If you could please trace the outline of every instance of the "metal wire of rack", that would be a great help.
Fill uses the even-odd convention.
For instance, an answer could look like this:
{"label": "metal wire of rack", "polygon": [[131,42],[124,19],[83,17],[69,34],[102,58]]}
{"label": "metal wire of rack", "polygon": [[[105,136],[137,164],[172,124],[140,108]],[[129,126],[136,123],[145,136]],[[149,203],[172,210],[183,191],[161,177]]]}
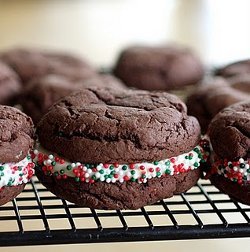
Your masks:
{"label": "metal wire of rack", "polygon": [[250,207],[234,201],[220,192],[207,181],[200,180],[199,183],[187,192],[159,202],[153,205],[144,207],[138,210],[108,211],[91,209],[77,206],[58,198],[45,189],[34,177],[33,180],[27,185],[25,189],[16,199],[0,208],[0,246],[59,244],[114,242],[136,241],[169,240],[212,238],[250,237]]}

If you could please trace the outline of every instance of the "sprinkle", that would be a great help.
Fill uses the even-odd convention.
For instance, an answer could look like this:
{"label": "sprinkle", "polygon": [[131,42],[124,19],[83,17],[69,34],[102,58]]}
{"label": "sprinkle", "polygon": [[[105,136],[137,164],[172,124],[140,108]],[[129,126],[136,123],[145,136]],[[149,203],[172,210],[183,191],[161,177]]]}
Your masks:
{"label": "sprinkle", "polygon": [[97,164],[86,164],[78,162],[69,162],[58,156],[53,154],[45,154],[47,151],[35,151],[33,157],[34,161],[38,167],[43,165],[42,171],[49,176],[53,175],[57,178],[62,179],[70,177],[76,178],[76,181],[88,183],[92,183],[99,181],[110,183],[129,181],[141,183],[146,183],[148,179],[152,178],[177,174],[187,172],[198,168],[202,160],[205,161],[208,157],[208,153],[203,148],[203,146],[196,146],[194,150],[176,157],[168,158],[164,160],[156,161],[152,162],[124,164],[115,163],[109,164],[105,164],[101,163]]}

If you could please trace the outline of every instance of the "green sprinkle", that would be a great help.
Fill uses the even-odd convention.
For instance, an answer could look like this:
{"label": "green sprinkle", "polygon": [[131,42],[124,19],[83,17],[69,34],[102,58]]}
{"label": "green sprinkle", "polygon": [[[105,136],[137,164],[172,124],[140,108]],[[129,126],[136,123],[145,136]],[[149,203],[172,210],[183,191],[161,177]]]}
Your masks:
{"label": "green sprinkle", "polygon": [[165,174],[171,174],[171,171],[168,169],[166,169]]}
{"label": "green sprinkle", "polygon": [[53,160],[51,163],[52,166],[55,166],[56,164],[55,160],[54,162]]}
{"label": "green sprinkle", "polygon": [[50,170],[49,172],[48,170],[46,173],[47,176],[50,176],[51,174]]}
{"label": "green sprinkle", "polygon": [[64,174],[65,172],[62,168],[60,171],[60,174]]}
{"label": "green sprinkle", "polygon": [[54,172],[53,174],[54,176],[58,176],[60,174],[58,172]]}
{"label": "green sprinkle", "polygon": [[84,165],[88,168],[90,168],[90,164],[88,164]]}
{"label": "green sprinkle", "polygon": [[7,186],[11,186],[12,184],[12,182],[8,182]]}
{"label": "green sprinkle", "polygon": [[104,174],[104,170],[102,168],[99,172],[100,174]]}
{"label": "green sprinkle", "polygon": [[161,172],[157,172],[156,174],[158,178],[159,177],[161,176]]}
{"label": "green sprinkle", "polygon": [[233,178],[233,182],[237,182],[237,179],[235,178]]}
{"label": "green sprinkle", "polygon": [[189,159],[189,156],[185,156],[185,159]]}
{"label": "green sprinkle", "polygon": [[114,165],[110,165],[109,169],[112,170],[114,169]]}
{"label": "green sprinkle", "polygon": [[110,172],[111,175],[114,175],[115,173],[114,169],[113,171]]}
{"label": "green sprinkle", "polygon": [[78,182],[80,181],[80,178],[79,177],[75,177],[75,181]]}
{"label": "green sprinkle", "polygon": [[109,178],[109,175],[105,174],[107,175],[104,175],[105,180],[106,179]]}
{"label": "green sprinkle", "polygon": [[133,182],[137,181],[136,180],[136,179],[132,177],[130,180]]}
{"label": "green sprinkle", "polygon": [[250,168],[248,168],[247,171],[247,173],[250,173]]}
{"label": "green sprinkle", "polygon": [[144,175],[141,176],[144,180],[146,177],[145,173]]}
{"label": "green sprinkle", "polygon": [[122,165],[122,170],[127,170],[127,166],[125,164],[123,167]]}
{"label": "green sprinkle", "polygon": [[166,162],[165,163],[166,166],[170,166],[170,162],[169,160]]}
{"label": "green sprinkle", "polygon": [[0,171],[3,171],[4,170],[4,166],[0,166]]}
{"label": "green sprinkle", "polygon": [[96,180],[96,176],[94,174],[92,177],[93,180]]}
{"label": "green sprinkle", "polygon": [[153,163],[154,165],[158,165],[159,162],[158,161],[154,161]]}
{"label": "green sprinkle", "polygon": [[133,175],[137,172],[135,170],[131,170],[131,174]]}
{"label": "green sprinkle", "polygon": [[72,168],[72,166],[71,165],[67,165],[66,169],[69,170],[73,169]]}
{"label": "green sprinkle", "polygon": [[201,152],[200,151],[199,148],[195,147],[193,150],[197,153]]}
{"label": "green sprinkle", "polygon": [[19,176],[22,177],[23,175],[23,173],[19,173]]}
{"label": "green sprinkle", "polygon": [[243,177],[244,180],[247,180],[247,176],[245,174]]}
{"label": "green sprinkle", "polygon": [[22,166],[18,166],[18,170],[21,171],[22,170]]}
{"label": "green sprinkle", "polygon": [[199,165],[199,163],[195,162],[194,165],[196,167],[200,166]]}
{"label": "green sprinkle", "polygon": [[4,176],[4,172],[2,172],[1,171],[0,176]]}

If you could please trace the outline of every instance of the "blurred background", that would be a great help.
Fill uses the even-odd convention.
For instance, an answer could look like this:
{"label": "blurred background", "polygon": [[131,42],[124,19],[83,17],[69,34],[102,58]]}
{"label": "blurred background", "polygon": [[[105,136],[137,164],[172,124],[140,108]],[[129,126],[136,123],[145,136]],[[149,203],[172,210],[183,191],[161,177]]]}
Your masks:
{"label": "blurred background", "polygon": [[78,0],[43,0],[39,1],[29,0],[0,0],[0,50],[20,45],[27,46],[67,50],[83,55],[97,66],[111,66],[122,48],[132,44],[163,44],[169,42],[176,42],[193,47],[208,65],[218,65],[239,59],[250,57],[250,31],[248,25],[250,21],[249,11],[250,7],[250,1],[246,0],[187,0]]}
{"label": "blurred background", "polygon": [[[175,42],[192,47],[201,57],[208,66],[217,66],[233,61],[250,57],[250,32],[249,28],[250,18],[249,12],[250,6],[250,1],[246,0],[153,0],[39,0],[0,0],[0,51],[16,46],[32,47],[54,49],[72,52],[84,56],[97,67],[112,67],[120,51],[125,47],[132,44],[148,44],[155,45]],[[85,247],[88,251],[100,249],[104,251],[122,251],[138,249],[144,251],[182,251],[185,247],[185,251],[234,251],[238,249],[246,249],[250,243],[250,239],[226,239],[222,240],[214,240],[163,242],[85,245],[72,246],[75,251],[82,251]],[[32,251],[34,247],[22,248],[2,248],[3,251]],[[71,246],[47,246],[49,252],[56,248],[60,251],[68,251]],[[36,251],[42,251],[46,247],[38,247]]]}

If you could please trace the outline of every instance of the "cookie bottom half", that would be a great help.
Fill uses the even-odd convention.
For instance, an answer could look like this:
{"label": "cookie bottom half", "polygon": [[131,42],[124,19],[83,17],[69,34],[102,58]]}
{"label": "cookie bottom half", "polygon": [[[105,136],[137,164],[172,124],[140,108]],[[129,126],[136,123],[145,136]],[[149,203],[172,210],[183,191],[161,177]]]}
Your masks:
{"label": "cookie bottom half", "polygon": [[250,205],[250,184],[240,184],[232,181],[227,178],[224,177],[224,176],[216,174],[213,174],[210,178],[211,183],[217,188],[224,193],[229,195],[229,197],[244,204]]}
{"label": "cookie bottom half", "polygon": [[18,195],[22,192],[26,184],[25,183],[14,186],[8,186],[1,188],[0,193],[0,206],[1,206],[7,203],[12,200]]}

